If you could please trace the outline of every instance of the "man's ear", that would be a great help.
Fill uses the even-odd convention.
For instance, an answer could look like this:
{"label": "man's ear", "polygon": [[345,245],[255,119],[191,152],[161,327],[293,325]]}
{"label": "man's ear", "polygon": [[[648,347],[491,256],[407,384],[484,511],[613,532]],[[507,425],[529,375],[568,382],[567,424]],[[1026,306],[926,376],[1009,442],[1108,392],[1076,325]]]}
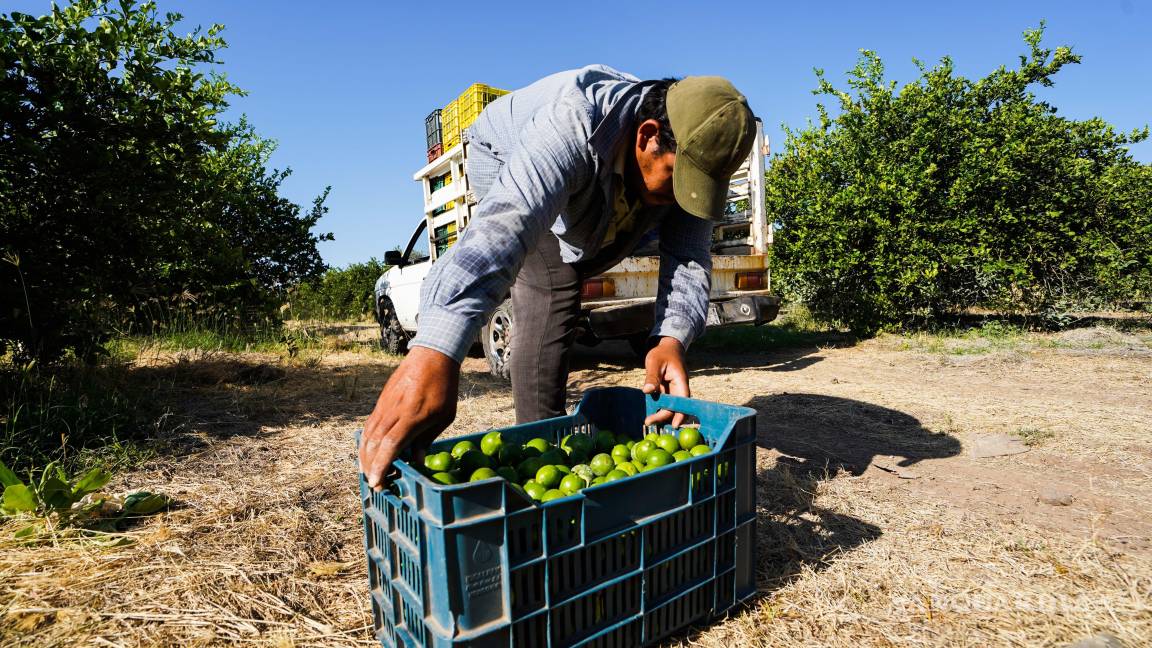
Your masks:
{"label": "man's ear", "polygon": [[[653,119],[648,119],[641,123],[637,126],[636,145],[639,150],[645,151],[649,151],[649,146],[658,146],[658,138],[660,129],[660,125],[658,121]],[[651,152],[655,152],[654,148]]]}

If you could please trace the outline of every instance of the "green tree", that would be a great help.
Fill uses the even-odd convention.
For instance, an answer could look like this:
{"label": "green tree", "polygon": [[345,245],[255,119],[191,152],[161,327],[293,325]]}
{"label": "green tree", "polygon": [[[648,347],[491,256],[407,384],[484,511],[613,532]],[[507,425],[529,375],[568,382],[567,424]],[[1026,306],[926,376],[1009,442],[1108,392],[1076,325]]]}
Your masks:
{"label": "green tree", "polygon": [[278,195],[285,174],[266,167],[273,144],[258,137],[249,124],[219,124],[228,99],[243,92],[211,69],[225,45],[219,24],[181,36],[174,32],[181,15],[159,15],[153,2],[77,0],[40,17],[17,13],[0,15],[0,247],[6,261],[0,264],[0,348],[12,345],[20,356],[52,359],[69,349],[90,358],[115,327],[132,323],[148,325],[174,304],[239,320],[270,313],[277,293],[300,280],[317,276],[324,269],[315,244],[331,236],[311,232],[324,210],[325,191],[307,213]]}
{"label": "green tree", "polygon": [[295,316],[304,318],[348,320],[375,316],[375,282],[389,267],[373,257],[367,262],[350,264],[344,268],[329,268],[318,280],[300,284],[289,292],[289,302]]}
{"label": "green tree", "polygon": [[1152,203],[1148,190],[1149,167],[1133,162],[1126,145],[1146,139],[1148,129],[1120,135],[1102,119],[1069,120],[1033,94],[1035,85],[1048,86],[1061,67],[1081,61],[1068,47],[1042,48],[1042,28],[1024,33],[1029,50],[1015,70],[1002,67],[976,82],[955,74],[949,57],[930,69],[917,60],[921,78],[900,88],[884,78],[884,67],[876,53],[865,51],[847,79],[851,91],[837,90],[819,69],[817,94],[833,97],[839,108],[836,115],[818,103],[819,122],[797,132],[789,130],[785,152],[773,161],[766,178],[767,208],[778,218],[773,273],[789,296],[807,303],[816,316],[864,332],[887,326],[938,321],[946,314],[977,306],[1034,314],[1075,306],[1116,303],[1146,295],[1152,280]]}

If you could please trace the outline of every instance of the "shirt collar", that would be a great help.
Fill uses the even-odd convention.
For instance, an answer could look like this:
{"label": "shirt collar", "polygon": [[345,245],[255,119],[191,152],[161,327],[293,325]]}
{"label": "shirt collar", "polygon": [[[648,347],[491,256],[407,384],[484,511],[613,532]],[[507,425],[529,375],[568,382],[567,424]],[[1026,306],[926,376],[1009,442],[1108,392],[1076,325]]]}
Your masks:
{"label": "shirt collar", "polygon": [[615,102],[590,136],[589,142],[596,154],[603,160],[610,160],[615,155],[619,144],[627,129],[635,119],[635,115],[643,97],[653,82],[638,82]]}

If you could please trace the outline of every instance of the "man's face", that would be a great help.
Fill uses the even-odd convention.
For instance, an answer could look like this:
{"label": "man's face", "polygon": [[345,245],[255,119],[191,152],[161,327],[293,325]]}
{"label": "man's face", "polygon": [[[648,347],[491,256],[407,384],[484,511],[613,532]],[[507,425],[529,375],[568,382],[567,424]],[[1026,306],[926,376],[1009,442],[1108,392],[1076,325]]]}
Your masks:
{"label": "man's face", "polygon": [[635,175],[630,180],[631,188],[646,206],[655,206],[670,205],[676,203],[673,191],[673,171],[676,157],[675,153],[660,150],[658,140],[660,125],[656,120],[648,120],[638,125],[634,149]]}

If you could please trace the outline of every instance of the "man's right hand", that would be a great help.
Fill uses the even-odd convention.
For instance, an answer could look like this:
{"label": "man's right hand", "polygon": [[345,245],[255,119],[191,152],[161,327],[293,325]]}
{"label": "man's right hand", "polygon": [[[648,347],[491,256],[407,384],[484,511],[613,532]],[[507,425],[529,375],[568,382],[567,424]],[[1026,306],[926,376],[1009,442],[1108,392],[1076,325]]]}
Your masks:
{"label": "man's right hand", "polygon": [[425,347],[413,347],[384,386],[373,411],[365,423],[359,450],[360,468],[372,490],[382,490],[385,475],[400,452],[412,444],[421,451],[455,419],[459,386],[460,365],[446,355]]}

